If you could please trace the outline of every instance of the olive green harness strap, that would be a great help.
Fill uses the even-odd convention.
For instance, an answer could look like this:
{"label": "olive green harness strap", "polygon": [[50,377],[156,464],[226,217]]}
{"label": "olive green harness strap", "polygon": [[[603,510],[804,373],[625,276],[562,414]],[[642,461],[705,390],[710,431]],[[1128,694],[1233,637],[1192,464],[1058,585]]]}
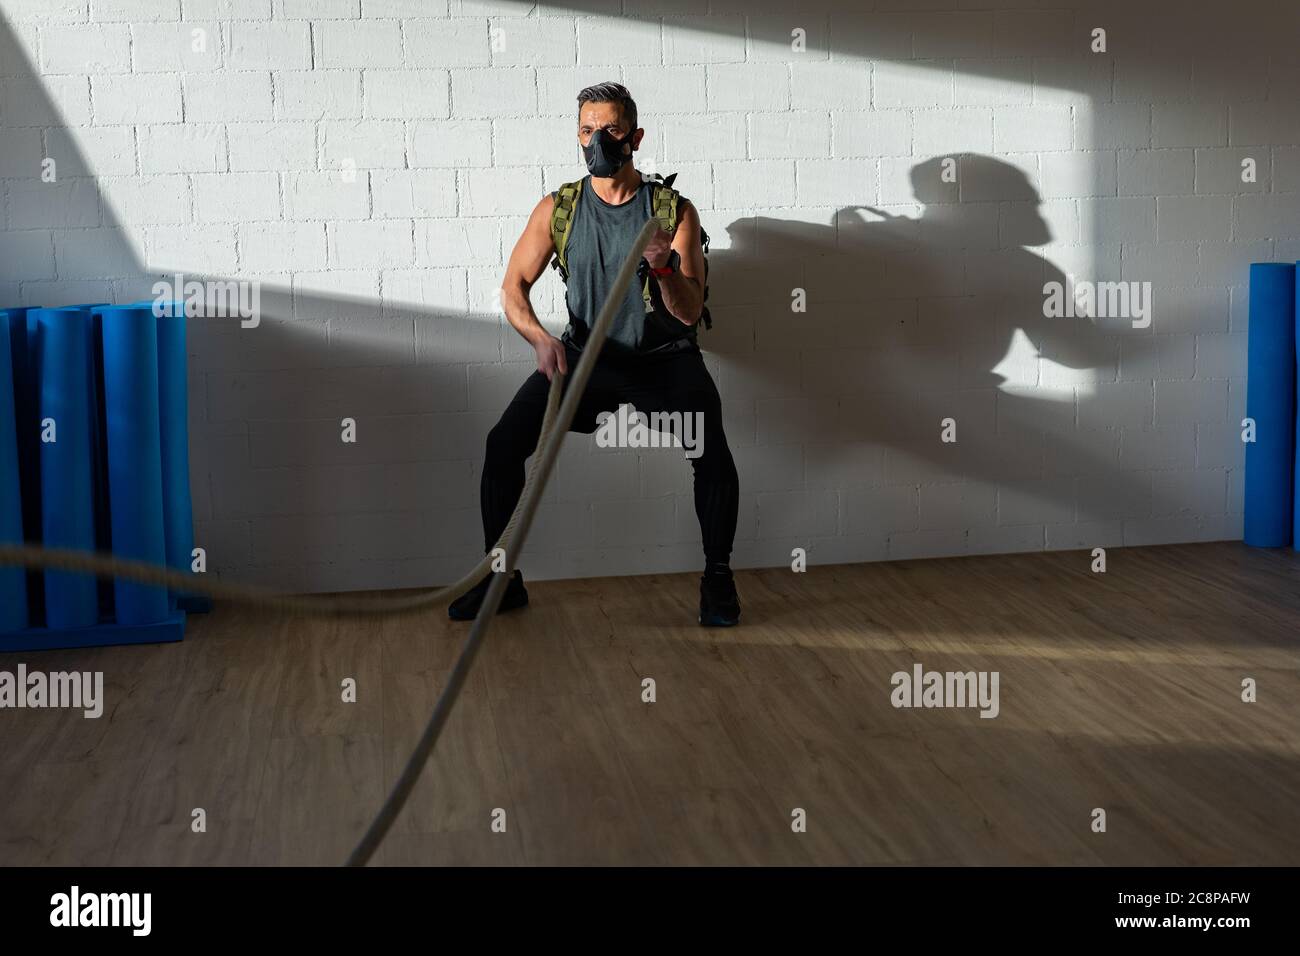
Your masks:
{"label": "olive green harness strap", "polygon": [[568,237],[577,202],[583,187],[583,180],[561,185],[557,192],[551,219],[550,230],[556,254],[556,263],[562,278],[567,282],[568,275],[566,253]]}

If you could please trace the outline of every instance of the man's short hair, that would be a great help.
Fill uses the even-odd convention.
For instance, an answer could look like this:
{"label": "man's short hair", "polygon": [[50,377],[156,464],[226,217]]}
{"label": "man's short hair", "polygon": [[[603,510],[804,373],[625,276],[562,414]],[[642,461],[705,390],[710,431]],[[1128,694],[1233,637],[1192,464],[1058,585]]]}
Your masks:
{"label": "man's short hair", "polygon": [[623,117],[631,123],[629,132],[634,131],[638,128],[637,107],[628,89],[620,83],[609,81],[586,87],[578,93],[577,100],[580,119],[582,106],[590,102],[602,103],[609,102],[617,102],[621,104]]}

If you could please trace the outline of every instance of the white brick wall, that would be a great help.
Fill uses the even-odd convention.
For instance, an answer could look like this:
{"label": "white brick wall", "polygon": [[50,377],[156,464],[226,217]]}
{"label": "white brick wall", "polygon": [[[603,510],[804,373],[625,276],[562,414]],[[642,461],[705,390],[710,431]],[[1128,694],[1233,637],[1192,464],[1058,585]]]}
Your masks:
{"label": "white brick wall", "polygon": [[[265,318],[255,331],[217,320],[191,323],[193,481],[198,535],[219,574],[310,590],[422,585],[446,580],[478,555],[477,487],[485,433],[534,364],[491,300],[516,236],[541,193],[582,174],[572,118],[578,88],[607,77],[628,83],[641,106],[645,157],[679,178],[713,238],[713,332],[701,332],[742,478],[736,566],[787,564],[792,547],[806,547],[814,563],[1239,537],[1248,263],[1300,256],[1300,114],[1289,42],[1300,16],[1287,0],[1122,3],[937,0],[786,3],[746,0],[582,0],[571,7],[498,0],[0,0],[0,295],[16,305],[129,300],[147,294],[152,275],[177,271],[261,280]],[[597,449],[589,436],[570,436],[524,558],[530,577],[695,569],[701,558],[687,463],[669,452]],[[1153,282],[1154,325],[1042,317],[1041,284],[1065,278]],[[549,271],[535,291],[538,311],[555,333],[564,326],[562,291]],[[337,441],[342,416],[358,419],[359,444]],[[956,418],[958,443],[939,443],[939,421]],[[1092,28],[1107,29],[1109,52],[1089,51]],[[958,182],[938,179],[943,158],[957,158]],[[44,158],[57,161],[57,182],[39,181]],[[790,311],[792,289],[806,290],[808,311]],[[1244,159],[1256,161],[1257,181],[1241,182]]]}

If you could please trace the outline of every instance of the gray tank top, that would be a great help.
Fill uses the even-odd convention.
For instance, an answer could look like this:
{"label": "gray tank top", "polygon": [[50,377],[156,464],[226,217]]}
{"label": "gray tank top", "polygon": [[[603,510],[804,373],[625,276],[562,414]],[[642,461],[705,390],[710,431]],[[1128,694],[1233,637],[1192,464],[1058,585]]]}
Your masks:
{"label": "gray tank top", "polygon": [[[615,280],[622,263],[638,234],[651,215],[651,190],[644,181],[634,198],[619,206],[606,203],[595,192],[588,174],[578,199],[566,246],[568,277],[566,294],[569,322],[564,334],[566,340],[584,341]],[[607,348],[637,352],[643,344],[646,315],[640,280],[633,279],[624,297],[621,309],[615,315],[608,337]]]}

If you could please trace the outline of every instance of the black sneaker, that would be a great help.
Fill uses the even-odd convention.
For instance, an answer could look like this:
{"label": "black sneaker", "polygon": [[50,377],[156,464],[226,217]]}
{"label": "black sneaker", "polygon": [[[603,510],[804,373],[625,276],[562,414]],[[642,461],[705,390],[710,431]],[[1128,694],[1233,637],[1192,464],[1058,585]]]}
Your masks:
{"label": "black sneaker", "polygon": [[[448,617],[454,620],[474,620],[477,616],[494,574],[500,572],[490,572],[485,578],[459,598],[448,605]],[[521,571],[516,568],[504,594],[498,612],[519,608],[528,604],[529,598],[523,583]]]}
{"label": "black sneaker", "polygon": [[728,567],[724,569],[708,570],[701,578],[701,597],[699,623],[704,626],[732,626],[737,624],[740,614],[740,606],[732,572]]}

